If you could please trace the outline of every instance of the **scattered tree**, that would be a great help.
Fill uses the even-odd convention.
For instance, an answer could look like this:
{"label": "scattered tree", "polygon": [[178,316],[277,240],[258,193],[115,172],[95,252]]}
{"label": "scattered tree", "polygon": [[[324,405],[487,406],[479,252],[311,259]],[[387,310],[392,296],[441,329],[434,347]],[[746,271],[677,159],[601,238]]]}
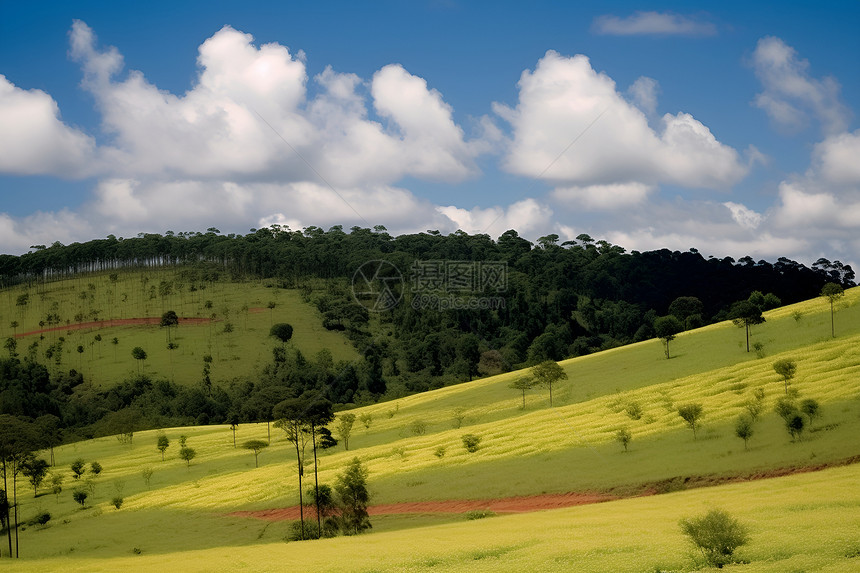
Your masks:
{"label": "scattered tree", "polygon": [[558,363],[552,360],[547,360],[533,367],[529,370],[536,385],[547,386],[549,390],[550,406],[552,408],[552,385],[560,381],[568,379],[568,375]]}
{"label": "scattered tree", "polygon": [[454,409],[452,417],[452,427],[457,429],[461,428],[466,416],[467,409],[464,407],[458,407]]}
{"label": "scattered tree", "polygon": [[835,339],[835,328],[834,315],[835,311],[834,306],[835,302],[844,296],[844,290],[842,286],[836,283],[831,282],[824,285],[821,292],[821,296],[827,298],[830,304],[831,316],[831,334]]}
{"label": "scattered tree", "polygon": [[737,419],[735,427],[735,432],[736,436],[744,441],[745,450],[748,450],[748,442],[754,433],[753,422],[752,418],[748,415],[742,414]]}
{"label": "scattered tree", "polygon": [[751,326],[764,323],[765,319],[762,315],[761,308],[747,300],[735,302],[731,307],[729,313],[729,317],[737,327],[745,327],[746,337],[746,351],[750,352],[750,346],[749,339]]}
{"label": "scattered tree", "polygon": [[713,509],[703,516],[695,518],[685,518],[680,521],[681,530],[700,551],[709,565],[721,568],[726,564],[731,563],[736,549],[748,543],[749,537],[747,528],[723,510]]}
{"label": "scattered tree", "polygon": [[85,504],[88,497],[88,493],[84,490],[78,489],[73,492],[73,500],[80,504],[82,508],[85,507]]}
{"label": "scattered tree", "polygon": [[59,504],[59,496],[63,489],[62,486],[64,479],[64,475],[53,473],[50,478],[51,482],[52,492],[56,497]]}
{"label": "scattered tree", "polygon": [[625,427],[617,430],[615,437],[617,442],[621,443],[624,448],[624,452],[628,452],[628,445],[632,439],[632,435],[630,431]]}
{"label": "scattered tree", "polygon": [[816,400],[809,398],[811,399],[805,399],[801,402],[800,407],[800,411],[807,415],[809,422],[809,426],[811,427],[814,418],[818,416],[820,408],[819,404]]}
{"label": "scattered tree", "polygon": [[344,445],[344,449],[348,451],[349,437],[350,439],[352,429],[356,418],[355,414],[347,412],[348,413],[341,414],[338,418],[336,429],[342,440]]}
{"label": "scattered tree", "polygon": [[775,362],[773,366],[774,371],[784,379],[785,393],[788,394],[789,381],[795,376],[797,368],[796,364],[794,361],[787,359],[782,359]]}
{"label": "scattered tree", "polygon": [[154,471],[151,466],[146,466],[141,469],[141,475],[144,480],[147,489],[149,489]]}
{"label": "scattered tree", "polygon": [[178,326],[179,322],[179,318],[176,312],[172,310],[169,310],[162,314],[160,322],[160,327],[166,327],[168,335],[168,342],[172,341],[171,340],[171,327]]}
{"label": "scattered tree", "polygon": [[179,458],[186,462],[188,468],[190,468],[190,461],[196,457],[196,450],[187,446],[183,446],[180,450],[179,454]]}
{"label": "scattered tree", "polygon": [[73,474],[73,479],[79,480],[86,471],[85,463],[84,460],[79,458],[74,461],[70,466],[70,468]]}
{"label": "scattered tree", "polygon": [[338,475],[335,490],[340,500],[342,508],[342,531],[348,535],[359,534],[363,531],[372,527],[367,510],[370,497],[367,487],[368,470],[356,456],[347,466],[343,473]]}
{"label": "scattered tree", "polygon": [[255,468],[258,468],[258,455],[263,449],[269,445],[267,441],[257,439],[245,441],[242,448],[252,450],[255,456]]}
{"label": "scattered tree", "polygon": [[282,342],[282,348],[292,338],[293,332],[293,328],[290,324],[284,323],[277,323],[272,326],[270,330],[270,335],[276,338]]}
{"label": "scattered tree", "polygon": [[665,348],[665,353],[668,360],[670,357],[669,342],[675,339],[677,334],[685,330],[682,324],[673,314],[668,316],[658,317],[654,322],[654,329],[657,337],[662,340]]}
{"label": "scattered tree", "polygon": [[238,428],[239,422],[238,414],[233,414],[230,419],[230,429],[233,435],[233,445],[236,449],[236,432]]}
{"label": "scattered tree", "polygon": [[90,465],[90,469],[93,476],[99,476],[103,469],[100,463],[96,461],[92,461]]}
{"label": "scattered tree", "polygon": [[162,461],[164,461],[164,455],[166,450],[169,446],[170,442],[168,438],[164,433],[160,433],[157,438],[157,448],[161,453],[162,457]]}
{"label": "scattered tree", "polygon": [[699,421],[703,415],[703,408],[702,404],[694,403],[683,405],[678,408],[678,414],[688,425],[693,430],[694,436],[694,440],[697,439],[697,429],[699,425]]}
{"label": "scattered tree", "polygon": [[373,421],[373,416],[369,413],[363,413],[358,416],[359,421],[365,426],[366,432],[371,425]]}
{"label": "scattered tree", "polygon": [[803,431],[805,427],[805,423],[803,417],[799,413],[795,413],[786,420],[786,428],[792,438],[792,441],[796,441],[800,439]]}
{"label": "scattered tree", "polygon": [[145,350],[141,347],[137,346],[132,349],[131,353],[133,358],[138,361],[139,373],[141,370],[143,363],[147,358],[147,354]]}
{"label": "scattered tree", "polygon": [[516,379],[509,384],[509,388],[517,390],[522,392],[522,404],[521,409],[525,409],[525,395],[526,391],[531,389],[534,387],[535,383],[533,379],[527,376],[523,376]]}
{"label": "scattered tree", "polygon": [[31,455],[24,458],[20,463],[23,475],[27,477],[34,488],[34,497],[38,496],[38,488],[41,484],[47,475],[49,466],[48,462],[40,458]]}

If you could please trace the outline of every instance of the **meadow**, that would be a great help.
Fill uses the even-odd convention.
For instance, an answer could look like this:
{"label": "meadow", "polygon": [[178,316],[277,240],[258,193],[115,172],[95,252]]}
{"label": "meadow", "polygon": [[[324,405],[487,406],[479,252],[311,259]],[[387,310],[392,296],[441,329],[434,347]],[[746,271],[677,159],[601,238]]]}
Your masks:
{"label": "meadow", "polygon": [[[90,274],[53,282],[37,283],[0,290],[0,338],[16,337],[19,356],[31,355],[54,371],[76,369],[97,386],[110,386],[139,372],[186,384],[200,382],[204,355],[212,356],[211,377],[216,381],[251,375],[258,366],[271,361],[272,348],[276,343],[268,334],[273,323],[286,322],[294,327],[292,344],[310,359],[324,348],[329,350],[335,360],[353,360],[359,356],[347,339],[338,332],[326,330],[315,307],[303,301],[297,290],[277,288],[272,282],[230,280],[227,276],[196,275],[177,269]],[[169,329],[156,325],[129,324],[110,326],[110,320],[123,321],[145,318],[159,319],[168,309],[177,312],[181,325]],[[46,349],[63,337],[62,352],[46,358]],[[146,350],[147,359],[139,364],[130,353],[135,346]],[[167,347],[170,342],[177,346],[172,350]]]}
{"label": "meadow", "polygon": [[[600,492],[621,498],[595,505],[467,521],[461,514],[374,516],[374,530],[365,536],[285,544],[289,524],[229,515],[235,511],[283,507],[297,504],[295,454],[281,431],[263,424],[241,424],[236,433],[237,449],[229,426],[211,426],[163,429],[171,442],[163,462],[156,447],[157,431],[138,432],[130,445],[109,436],[56,448],[57,472],[65,475],[64,490],[56,497],[44,486],[37,497],[20,481],[21,514],[25,521],[43,510],[53,514],[47,527],[31,526],[21,533],[21,556],[15,570],[113,571],[117,569],[211,571],[313,570],[318,571],[510,571],[519,570],[636,571],[691,571],[700,567],[678,528],[678,520],[720,506],[750,526],[753,541],[738,554],[746,562],[727,568],[740,571],[860,571],[860,467],[855,464],[860,448],[860,291],[852,288],[837,306],[835,339],[830,336],[830,308],[822,298],[765,313],[768,322],[752,328],[753,340],[761,344],[760,355],[745,352],[743,331],[726,322],[683,334],[672,342],[672,358],[667,360],[656,339],[560,363],[570,378],[554,389],[552,409],[545,389],[530,390],[522,409],[522,395],[508,385],[523,372],[505,374],[354,410],[371,418],[368,427],[356,420],[347,452],[341,445],[320,455],[320,483],[330,483],[355,455],[369,467],[372,504],[461,499],[481,500],[548,493]],[[821,403],[821,414],[799,440],[793,441],[772,406],[787,392],[771,364],[784,357],[795,361],[798,371],[789,388],[797,399],[812,398]],[[764,390],[763,411],[747,450],[734,433],[734,423],[757,388]],[[102,464],[104,471],[89,483],[76,484],[67,468],[77,458]],[[700,402],[706,412],[697,439],[676,412],[679,405]],[[241,444],[250,438],[270,439],[272,444],[259,455],[260,468]],[[180,434],[198,453],[189,466],[177,456]],[[467,432],[482,437],[478,452],[466,452],[460,437]],[[83,509],[70,498],[74,487],[86,487],[92,495]],[[628,453],[614,439],[622,426],[632,433]],[[813,466],[821,471],[754,480]],[[119,510],[109,503],[118,494],[125,499]]]}

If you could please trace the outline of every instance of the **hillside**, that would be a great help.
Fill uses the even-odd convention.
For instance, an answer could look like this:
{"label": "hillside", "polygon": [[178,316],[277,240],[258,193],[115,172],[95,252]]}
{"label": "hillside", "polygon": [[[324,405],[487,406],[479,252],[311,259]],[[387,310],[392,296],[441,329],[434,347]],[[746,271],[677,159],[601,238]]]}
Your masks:
{"label": "hillside", "polygon": [[[525,410],[519,392],[508,387],[514,372],[354,410],[373,417],[368,429],[356,421],[348,452],[340,446],[321,455],[320,482],[329,483],[355,455],[369,467],[372,504],[461,499],[484,500],[549,493],[590,492],[623,497],[786,473],[798,468],[838,465],[857,459],[860,415],[860,289],[850,289],[836,310],[837,338],[831,338],[828,304],[821,298],[766,313],[767,323],[753,327],[753,339],[763,344],[763,357],[744,351],[743,331],[726,322],[682,334],[673,343],[673,358],[667,361],[658,340],[653,340],[562,362],[570,379],[554,391],[554,407],[549,409],[544,389],[527,393]],[[19,485],[24,519],[43,509],[54,514],[48,528],[23,531],[20,545],[29,568],[87,570],[127,567],[144,570],[180,564],[189,569],[274,570],[285,567],[317,570],[463,570],[549,569],[577,563],[577,570],[641,571],[643,566],[684,569],[689,562],[677,526],[678,519],[714,505],[728,509],[753,526],[754,541],[742,555],[753,562],[745,571],[777,571],[801,567],[846,571],[856,554],[858,464],[806,474],[532,514],[461,523],[461,515],[393,515],[374,518],[374,533],[358,537],[283,545],[288,524],[226,515],[235,511],[284,507],[297,503],[295,455],[279,430],[272,428],[272,445],[261,453],[257,470],[251,452],[232,448],[232,432],[225,426],[165,429],[172,444],[163,463],[155,446],[155,432],[138,432],[129,446],[109,437],[62,446],[55,451],[58,471],[66,474],[73,459],[98,460],[105,469],[96,481],[91,507],[80,510],[71,499],[72,480],[56,500],[44,488],[35,500]],[[814,398],[822,410],[798,442],[791,439],[772,407],[787,391],[771,365],[782,357],[796,361],[798,371],[789,388],[799,399]],[[763,410],[747,451],[733,432],[734,422],[756,389],[764,389]],[[678,415],[676,407],[689,402],[702,403],[705,415],[696,440]],[[240,424],[236,440],[267,439],[267,424]],[[182,433],[199,454],[188,468],[177,456],[176,442]],[[465,432],[482,436],[479,451],[466,453],[460,439]],[[613,437],[622,425],[631,431],[630,451],[625,453]],[[120,490],[126,501],[119,511],[107,503]],[[140,474],[147,466],[154,470],[149,485]]]}
{"label": "hillside", "polygon": [[[357,352],[341,333],[323,328],[321,315],[313,306],[303,301],[297,290],[276,288],[271,281],[238,281],[213,271],[199,272],[190,267],[109,273],[93,273],[62,280],[21,285],[0,290],[0,337],[15,337],[18,355],[31,357],[54,373],[75,369],[97,387],[108,387],[139,373],[188,385],[199,383],[206,355],[212,356],[211,377],[215,382],[252,377],[261,364],[271,361],[273,347],[280,344],[268,335],[272,323],[287,322],[295,328],[291,345],[310,358],[325,347],[335,361],[356,359]],[[179,326],[168,329],[159,325],[161,315],[172,309],[180,319]],[[130,354],[134,347],[142,347],[148,354],[141,365]]]}

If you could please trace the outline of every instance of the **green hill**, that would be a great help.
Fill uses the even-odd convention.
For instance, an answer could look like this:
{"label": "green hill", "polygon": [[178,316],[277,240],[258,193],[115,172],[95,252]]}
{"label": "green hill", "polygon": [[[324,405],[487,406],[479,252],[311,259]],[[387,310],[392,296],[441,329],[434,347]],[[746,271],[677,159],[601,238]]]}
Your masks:
{"label": "green hill", "polygon": [[[847,291],[836,312],[837,338],[830,338],[830,308],[822,298],[765,313],[768,322],[752,328],[753,340],[761,343],[760,355],[745,352],[743,331],[726,322],[683,334],[673,341],[673,359],[667,360],[657,339],[562,362],[569,379],[554,390],[554,408],[549,407],[545,390],[531,390],[522,409],[522,395],[508,386],[520,373],[510,373],[353,410],[372,417],[368,429],[356,421],[348,452],[340,446],[320,456],[320,483],[330,483],[355,455],[369,467],[373,503],[492,498],[566,492],[602,492],[622,497],[652,492],[676,492],[569,509],[464,522],[460,515],[409,515],[374,517],[374,532],[359,537],[284,544],[288,524],[231,516],[232,511],[284,507],[297,503],[295,455],[280,430],[272,429],[272,445],[261,453],[256,470],[252,452],[233,448],[233,436],[228,426],[165,429],[171,444],[162,463],[154,431],[136,433],[131,446],[109,437],[64,446],[56,450],[57,472],[65,475],[64,491],[56,498],[44,487],[36,499],[19,483],[21,514],[25,521],[42,510],[53,513],[48,528],[28,527],[21,535],[22,570],[209,570],[492,571],[574,569],[581,571],[687,570],[691,563],[677,520],[714,507],[724,507],[751,526],[754,541],[741,552],[745,571],[856,570],[860,546],[855,538],[860,522],[860,469],[856,464],[808,474],[684,491],[691,486],[784,473],[792,468],[837,466],[857,459],[860,414],[860,288]],[[789,388],[795,400],[816,399],[822,410],[797,441],[792,440],[773,407],[787,392],[772,363],[784,358],[796,361],[798,371]],[[69,493],[75,486],[67,467],[76,459],[100,462],[105,470],[94,481],[90,505],[79,510]],[[734,433],[734,423],[758,388],[764,391],[763,408],[747,451]],[[705,413],[697,439],[676,412],[679,405],[701,403]],[[236,440],[267,439],[267,424],[240,424]],[[177,456],[180,433],[198,453],[189,468]],[[466,432],[482,437],[478,452],[467,453],[460,439]],[[625,453],[614,437],[621,426],[632,432],[630,451]],[[126,501],[118,511],[108,503],[119,491]],[[154,471],[148,484],[140,472],[149,466]]]}
{"label": "green hill", "polygon": [[[324,348],[330,351],[334,360],[354,360],[358,355],[351,343],[340,333],[323,328],[321,316],[314,306],[303,301],[297,289],[276,288],[273,281],[232,281],[226,273],[196,271],[191,268],[173,268],[166,270],[88,274],[54,282],[38,282],[0,290],[0,337],[15,337],[18,355],[31,356],[54,372],[76,369],[97,386],[110,386],[141,371],[185,385],[200,382],[204,355],[212,356],[211,375],[214,381],[253,376],[256,367],[271,360],[274,341],[268,334],[272,324],[285,321],[294,327],[292,345],[310,358]],[[172,309],[180,319],[180,325],[170,329],[158,326],[160,316]],[[139,365],[130,352],[139,346],[148,353],[145,362]],[[51,348],[63,338],[59,352]],[[156,324],[138,324],[148,318]],[[169,342],[177,346],[168,350]]]}

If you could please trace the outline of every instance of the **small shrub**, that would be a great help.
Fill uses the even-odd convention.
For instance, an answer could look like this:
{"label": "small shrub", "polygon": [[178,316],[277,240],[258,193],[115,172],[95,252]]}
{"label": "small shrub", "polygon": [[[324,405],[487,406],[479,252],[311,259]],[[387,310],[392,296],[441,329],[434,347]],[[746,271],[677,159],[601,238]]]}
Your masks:
{"label": "small shrub", "polygon": [[741,414],[738,419],[735,426],[735,432],[736,436],[744,441],[745,450],[748,450],[748,442],[754,433],[753,424],[753,419],[749,416]]}
{"label": "small shrub", "polygon": [[416,420],[411,423],[410,428],[411,434],[418,436],[426,434],[426,423],[421,420]]}
{"label": "small shrub", "polygon": [[700,551],[709,565],[721,568],[725,565],[732,562],[734,551],[739,547],[748,543],[749,537],[747,528],[723,510],[715,509],[703,516],[695,518],[685,518],[680,521],[681,530]]}
{"label": "small shrub", "polygon": [[812,399],[804,399],[800,405],[800,411],[806,414],[809,420],[809,425],[811,426],[814,418],[818,416],[820,408],[819,404],[816,400]]}
{"label": "small shrub", "polygon": [[141,469],[141,475],[143,478],[147,489],[149,489],[151,481],[152,476],[154,472],[153,468],[151,466],[147,466]]}
{"label": "small shrub", "polygon": [[465,518],[468,520],[474,520],[497,516],[496,513],[490,510],[472,510],[465,513]]}
{"label": "small shrub", "polygon": [[43,526],[47,524],[50,520],[52,516],[49,512],[42,512],[37,514],[34,518],[27,522],[27,525],[34,526]]}
{"label": "small shrub", "polygon": [[642,408],[639,403],[634,401],[627,404],[625,411],[629,417],[633,420],[637,420],[641,419],[642,415]]}
{"label": "small shrub", "polygon": [[91,472],[94,476],[98,476],[102,471],[102,467],[100,463],[94,460],[91,464]]}
{"label": "small shrub", "polygon": [[73,473],[73,479],[78,480],[86,471],[84,459],[77,459],[72,463],[70,467]]}
{"label": "small shrub", "polygon": [[805,424],[803,417],[799,413],[795,413],[793,416],[786,420],[786,428],[791,436],[793,441],[800,440]]}
{"label": "small shrub", "polygon": [[630,431],[626,428],[622,428],[617,431],[615,437],[617,442],[621,443],[624,448],[624,452],[628,452],[628,446],[632,438]]}
{"label": "small shrub", "polygon": [[111,503],[117,510],[120,509],[123,504],[124,500],[123,497],[119,496],[115,496],[111,501]]}
{"label": "small shrub", "polygon": [[435,456],[440,459],[444,457],[446,453],[446,447],[444,446],[439,446],[435,449],[434,454]]}
{"label": "small shrub", "polygon": [[464,446],[467,451],[471,453],[475,452],[479,449],[479,445],[482,439],[481,437],[473,434],[466,434],[462,436],[462,441]]}
{"label": "small shrub", "polygon": [[134,547],[132,551],[134,554],[139,555],[143,552],[142,551],[139,547]]}
{"label": "small shrub", "polygon": [[755,342],[752,346],[756,354],[757,358],[764,358],[766,355],[764,348],[764,344],[760,342]]}

